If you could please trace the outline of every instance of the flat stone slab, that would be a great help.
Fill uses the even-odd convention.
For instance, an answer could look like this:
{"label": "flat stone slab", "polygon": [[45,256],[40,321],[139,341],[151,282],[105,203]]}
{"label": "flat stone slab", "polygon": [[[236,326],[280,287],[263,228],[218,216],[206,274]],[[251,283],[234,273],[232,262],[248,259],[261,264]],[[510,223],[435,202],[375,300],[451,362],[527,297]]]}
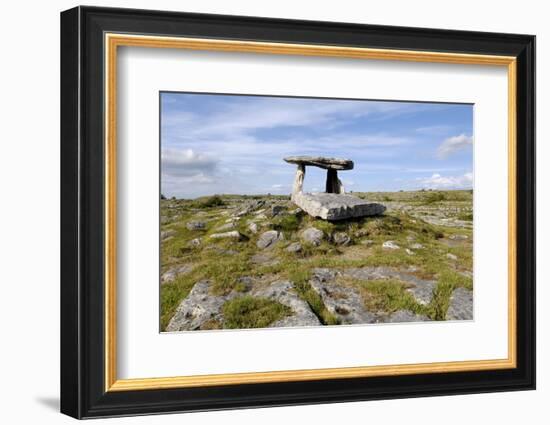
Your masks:
{"label": "flat stone slab", "polygon": [[386,209],[384,205],[377,203],[372,203],[354,196],[345,194],[323,193],[298,193],[293,196],[293,202],[303,210],[314,217],[332,221],[369,216],[381,215]]}
{"label": "flat stone slab", "polygon": [[354,165],[353,161],[348,159],[336,158],[313,156],[290,156],[283,159],[288,163],[307,166],[314,166],[325,169],[342,170],[349,170],[353,169]]}
{"label": "flat stone slab", "polygon": [[473,320],[473,292],[464,288],[458,288],[453,291],[451,296],[448,310],[446,316],[446,320]]}

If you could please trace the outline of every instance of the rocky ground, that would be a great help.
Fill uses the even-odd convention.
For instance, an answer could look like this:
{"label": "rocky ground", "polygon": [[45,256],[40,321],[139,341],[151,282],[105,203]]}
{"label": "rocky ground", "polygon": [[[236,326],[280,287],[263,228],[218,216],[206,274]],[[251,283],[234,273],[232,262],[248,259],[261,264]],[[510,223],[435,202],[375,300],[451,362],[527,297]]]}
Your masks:
{"label": "rocky ground", "polygon": [[472,275],[472,191],[417,191],[419,192],[353,193],[359,197],[384,204],[388,209],[382,216],[334,222],[309,217],[284,196],[217,196],[188,200],[161,200],[161,327],[163,331],[293,326],[309,326],[441,320],[468,320],[473,318]]}

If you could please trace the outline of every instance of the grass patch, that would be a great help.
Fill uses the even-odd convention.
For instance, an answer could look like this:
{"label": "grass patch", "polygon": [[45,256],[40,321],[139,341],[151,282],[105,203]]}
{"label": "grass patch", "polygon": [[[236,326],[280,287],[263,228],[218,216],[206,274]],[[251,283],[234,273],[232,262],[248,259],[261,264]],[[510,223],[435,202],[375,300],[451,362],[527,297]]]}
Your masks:
{"label": "grass patch", "polygon": [[446,194],[443,192],[430,192],[424,199],[423,201],[424,205],[429,205],[447,200]]}
{"label": "grass patch", "polygon": [[279,231],[291,233],[299,230],[301,222],[301,218],[296,215],[292,214],[287,214],[289,215],[284,215],[273,220],[272,224],[272,228]]}
{"label": "grass patch", "polygon": [[287,306],[272,300],[250,297],[252,296],[243,296],[229,301],[224,304],[222,308],[224,319],[224,327],[231,329],[261,328],[269,325],[291,314],[291,309]]}
{"label": "grass patch", "polygon": [[392,313],[398,310],[410,310],[417,314],[426,314],[426,308],[416,302],[411,294],[406,291],[406,285],[399,281],[394,279],[379,279],[381,280],[359,281],[355,281],[355,285],[359,287],[366,307],[369,311]]}
{"label": "grass patch", "polygon": [[431,317],[435,320],[446,320],[446,316],[452,293],[456,288],[461,287],[471,290],[473,289],[472,279],[450,270],[443,270],[440,274],[436,288],[434,290],[433,298],[430,306],[431,310]]}
{"label": "grass patch", "polygon": [[458,214],[457,219],[464,221],[473,221],[473,212],[462,212]]}

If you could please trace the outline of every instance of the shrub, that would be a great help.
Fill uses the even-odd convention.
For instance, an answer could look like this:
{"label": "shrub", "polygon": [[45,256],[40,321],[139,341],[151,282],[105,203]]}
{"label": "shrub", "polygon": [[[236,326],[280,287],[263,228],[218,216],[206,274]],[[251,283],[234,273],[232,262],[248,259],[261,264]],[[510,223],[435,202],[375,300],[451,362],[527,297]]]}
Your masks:
{"label": "shrub", "polygon": [[446,195],[442,192],[431,192],[425,199],[424,203],[427,204],[432,204],[438,202],[445,201],[446,199]]}
{"label": "shrub", "polygon": [[217,195],[214,195],[200,201],[199,203],[199,207],[204,208],[208,208],[226,205],[221,197]]}

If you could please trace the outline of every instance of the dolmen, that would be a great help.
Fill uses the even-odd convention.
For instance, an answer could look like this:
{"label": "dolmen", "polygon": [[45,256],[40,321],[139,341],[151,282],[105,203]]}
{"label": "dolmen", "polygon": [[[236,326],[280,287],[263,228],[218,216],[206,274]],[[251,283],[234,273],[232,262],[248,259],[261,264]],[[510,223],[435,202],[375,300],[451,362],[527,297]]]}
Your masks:
{"label": "dolmen", "polygon": [[[334,221],[367,216],[381,215],[387,208],[382,204],[369,202],[352,195],[345,193],[345,189],[338,177],[338,171],[351,170],[355,167],[352,160],[346,159],[310,156],[292,156],[284,158],[287,163],[296,164],[297,168],[292,191],[291,200],[299,207],[313,217]],[[327,170],[326,191],[322,193],[304,193],[303,188],[306,166],[314,166]]]}

